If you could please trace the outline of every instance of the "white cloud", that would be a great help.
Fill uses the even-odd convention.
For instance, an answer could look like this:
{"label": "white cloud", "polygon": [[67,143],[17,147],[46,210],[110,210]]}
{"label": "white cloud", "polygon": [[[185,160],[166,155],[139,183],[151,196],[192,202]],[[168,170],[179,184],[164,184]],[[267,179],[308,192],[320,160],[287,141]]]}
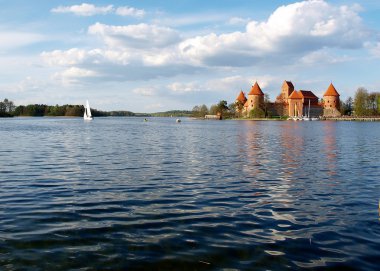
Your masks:
{"label": "white cloud", "polygon": [[160,109],[164,107],[163,104],[159,103],[153,103],[155,104],[151,104],[144,106],[145,109],[150,110],[155,110]]}
{"label": "white cloud", "polygon": [[51,12],[58,13],[72,13],[79,16],[91,16],[95,15],[100,14],[104,15],[105,14],[111,13],[114,9],[112,5],[105,6],[101,6],[99,7],[92,4],[84,3],[80,4],[82,5],[64,6],[60,6],[51,10]]}
{"label": "white cloud", "polygon": [[133,91],[133,93],[143,96],[154,96],[154,95],[156,91],[156,89],[151,87],[142,87],[138,88],[135,88]]}
{"label": "white cloud", "polygon": [[70,68],[63,70],[65,71],[55,73],[52,78],[57,81],[62,83],[64,85],[68,85],[73,84],[80,83],[81,79],[89,78],[93,78],[99,76],[99,75],[96,71],[92,71],[92,70],[75,67],[70,67]]}
{"label": "white cloud", "polygon": [[107,63],[111,63],[119,65],[127,65],[132,63],[136,58],[133,57],[132,53],[127,51],[113,50],[94,49],[90,50],[85,50],[77,48],[73,48],[66,51],[59,50],[55,50],[50,52],[42,52],[41,56],[45,62],[49,65],[54,66],[62,66],[85,65],[101,65]]}
{"label": "white cloud", "polygon": [[310,0],[279,7],[265,22],[252,21],[247,24],[245,32],[236,32],[218,35],[214,33],[185,40],[179,46],[182,53],[190,59],[207,65],[218,66],[243,66],[252,65],[257,61],[267,57],[287,57],[299,55],[326,47],[350,49],[363,47],[363,39],[367,37],[368,33],[363,25],[356,6],[352,7],[344,6],[339,7],[333,6],[322,0]]}
{"label": "white cloud", "polygon": [[[48,65],[82,69],[96,72],[97,79],[112,81],[144,80],[162,77],[173,77],[180,74],[189,74],[202,70],[207,70],[212,67],[213,71],[222,70],[226,67],[257,67],[302,65],[318,63],[324,59],[328,63],[335,63],[349,60],[348,56],[338,57],[334,56],[334,50],[341,49],[361,48],[368,34],[361,21],[358,6],[334,6],[322,0],[310,0],[279,7],[271,14],[267,20],[261,22],[251,21],[246,26],[245,31],[220,34],[211,33],[206,35],[200,35],[185,39],[175,29],[154,24],[114,25],[95,23],[88,28],[88,34],[97,36],[104,46],[100,45],[99,48],[87,49],[73,48],[66,51],[58,50],[41,53],[42,57]],[[173,93],[187,93],[201,90],[205,92],[214,88],[206,84],[186,83],[173,83],[167,88]],[[241,78],[231,77],[220,80],[216,83],[221,89],[239,87]],[[236,23],[243,22],[242,18],[233,18]],[[372,45],[373,51],[377,52],[376,46]],[[69,72],[65,77],[71,77]]]}
{"label": "white cloud", "polygon": [[343,56],[335,56],[328,51],[330,50],[324,49],[320,49],[322,50],[315,51],[308,54],[304,56],[300,59],[300,63],[309,65],[328,64],[332,64],[346,62],[351,60],[353,59],[345,55]]}
{"label": "white cloud", "polygon": [[132,7],[124,6],[122,7],[118,7],[115,12],[117,15],[124,16],[130,16],[138,18],[141,18],[145,16],[145,11],[141,9],[137,9]]}
{"label": "white cloud", "polygon": [[375,57],[378,58],[380,58],[380,42],[366,42],[365,45],[366,49],[369,50],[370,54]]}
{"label": "white cloud", "polygon": [[8,32],[0,32],[0,54],[2,50],[3,51],[6,51],[12,49],[21,47],[33,44],[34,43],[40,42],[45,40],[46,39],[43,35],[34,33],[22,32],[17,31],[11,32],[6,31]]}
{"label": "white cloud", "polygon": [[245,25],[251,20],[248,18],[233,17],[228,20],[227,24],[232,25]]}
{"label": "white cloud", "polygon": [[161,47],[165,47],[179,41],[180,38],[178,32],[170,28],[153,25],[145,24],[143,23],[135,25],[119,26],[107,25],[99,23],[90,26],[88,30],[88,34],[97,35],[102,38],[107,45],[111,47],[144,48]]}
{"label": "white cloud", "polygon": [[201,87],[202,88],[199,84],[192,82],[188,83],[184,83],[176,82],[171,84],[170,84],[167,86],[169,90],[170,90],[175,93],[183,93],[196,92],[201,91]]}

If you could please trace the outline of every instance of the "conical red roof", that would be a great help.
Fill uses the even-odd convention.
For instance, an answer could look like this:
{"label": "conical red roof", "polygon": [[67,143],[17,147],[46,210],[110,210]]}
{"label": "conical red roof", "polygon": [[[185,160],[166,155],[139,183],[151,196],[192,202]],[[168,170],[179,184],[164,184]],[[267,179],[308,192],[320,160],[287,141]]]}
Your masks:
{"label": "conical red roof", "polygon": [[241,102],[243,104],[247,101],[247,97],[246,99],[244,92],[242,91],[241,90],[237,98],[236,99],[236,100]]}
{"label": "conical red roof", "polygon": [[340,96],[336,89],[335,88],[332,83],[331,83],[327,90],[326,91],[324,95],[325,96]]}
{"label": "conical red roof", "polygon": [[257,82],[254,82],[256,83],[252,86],[251,90],[248,95],[264,95],[264,94],[261,89]]}
{"label": "conical red roof", "polygon": [[302,99],[303,97],[301,93],[295,90],[290,94],[291,95],[287,98],[292,99]]}

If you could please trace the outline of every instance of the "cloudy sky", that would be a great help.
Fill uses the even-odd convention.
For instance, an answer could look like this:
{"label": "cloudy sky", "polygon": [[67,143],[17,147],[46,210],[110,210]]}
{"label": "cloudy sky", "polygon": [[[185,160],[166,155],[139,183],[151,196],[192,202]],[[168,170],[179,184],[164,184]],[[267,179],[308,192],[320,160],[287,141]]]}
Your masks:
{"label": "cloudy sky", "polygon": [[297,89],[311,90],[320,97],[332,81],[343,99],[353,95],[358,87],[365,87],[371,91],[380,91],[380,1],[326,0],[295,1],[275,0],[271,1],[251,0],[202,0],[78,1],[42,1],[0,0],[0,99],[7,98],[18,104],[40,103],[51,104],[83,104],[87,98],[92,107],[103,110],[129,110],[135,112],[154,112],[175,109],[191,109],[195,105],[202,104],[211,105],[222,99],[233,102],[240,90],[247,91],[256,80],[273,101],[276,97],[284,80],[291,80]]}

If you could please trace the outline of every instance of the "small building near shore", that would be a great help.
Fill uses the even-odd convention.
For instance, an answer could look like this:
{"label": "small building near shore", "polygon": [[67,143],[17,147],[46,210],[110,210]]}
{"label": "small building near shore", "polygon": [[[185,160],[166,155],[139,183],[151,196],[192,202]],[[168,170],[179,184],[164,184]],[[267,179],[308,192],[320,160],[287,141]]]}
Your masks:
{"label": "small building near shore", "polygon": [[205,115],[205,116],[204,118],[208,120],[221,120],[221,115],[219,114],[215,115]]}

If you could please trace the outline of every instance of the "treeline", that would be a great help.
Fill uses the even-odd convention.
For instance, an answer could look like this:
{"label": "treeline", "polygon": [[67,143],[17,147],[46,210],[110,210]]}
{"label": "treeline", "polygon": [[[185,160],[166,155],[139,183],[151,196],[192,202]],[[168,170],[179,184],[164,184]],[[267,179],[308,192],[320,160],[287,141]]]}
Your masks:
{"label": "treeline", "polygon": [[[355,92],[355,97],[353,103],[350,108],[354,109],[352,113],[356,116],[380,116],[380,92],[368,92],[368,90],[364,88],[360,88]],[[346,102],[343,109],[349,109],[350,107],[350,102],[352,99],[350,101]]]}
{"label": "treeline", "polygon": [[205,104],[201,105],[197,105],[193,107],[191,116],[197,118],[204,118],[206,114],[207,115],[221,115],[222,118],[231,118],[236,117],[237,112],[236,107],[234,103],[227,105],[227,101],[223,100],[222,100],[217,104],[211,105],[209,109]]}
{"label": "treeline", "polygon": [[[84,113],[84,105],[59,105],[51,106],[43,104],[35,104],[15,106],[13,102],[5,98],[4,101],[0,102],[0,117],[26,116],[35,117],[52,116],[78,117],[82,117]],[[188,117],[192,115],[192,111],[182,110],[175,110],[163,112],[153,113],[136,113],[129,111],[102,111],[95,109],[91,108],[91,112],[94,117],[171,117],[169,116],[178,117]]]}
{"label": "treeline", "polygon": [[151,113],[152,114],[147,114],[147,116],[156,117],[188,117],[192,116],[192,111],[184,110],[172,110],[170,111],[163,112]]}
{"label": "treeline", "polygon": [[[9,99],[4,99],[4,101],[0,102],[0,117],[25,116],[37,117],[50,116],[82,117],[84,113],[84,105],[59,105],[51,106],[43,104],[35,104],[15,106],[13,102],[8,100]],[[91,109],[92,115],[96,117],[111,116],[136,116],[140,115],[129,111],[113,111],[107,112],[94,109]]]}
{"label": "treeline", "polygon": [[8,100],[9,99],[5,99],[2,101],[0,101],[0,117],[11,117],[13,116],[13,112],[15,108],[15,106],[13,102]]}
{"label": "treeline", "polygon": [[60,105],[50,106],[42,104],[31,104],[26,106],[21,105],[14,108],[13,115],[16,116],[71,116],[82,116],[84,112],[84,107],[81,105],[66,105],[58,106]]}

